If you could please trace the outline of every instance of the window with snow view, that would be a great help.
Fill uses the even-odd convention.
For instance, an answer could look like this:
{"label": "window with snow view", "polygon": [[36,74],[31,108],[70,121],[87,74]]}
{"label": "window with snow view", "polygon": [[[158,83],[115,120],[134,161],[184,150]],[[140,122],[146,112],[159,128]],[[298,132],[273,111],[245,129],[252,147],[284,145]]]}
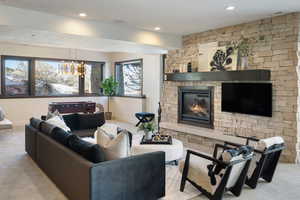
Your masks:
{"label": "window with snow view", "polygon": [[115,76],[116,80],[118,83],[118,92],[117,90],[118,95],[123,96],[135,96],[139,97],[142,96],[142,90],[143,76],[142,59],[137,59],[139,60],[134,60],[122,62],[116,62],[115,67]]}
{"label": "window with snow view", "polygon": [[10,58],[12,59],[8,59],[4,60],[4,67],[5,77],[4,82],[5,80],[5,86],[4,90],[7,96],[25,96],[29,95],[29,65],[30,61],[25,59],[17,59]]}
{"label": "window with snow view", "polygon": [[[104,62],[85,61],[75,61],[57,59],[43,58],[8,56],[1,56],[2,60],[1,71],[1,97],[17,98],[38,97],[49,97],[88,96],[102,95],[101,84],[103,80],[103,68],[105,64]],[[84,64],[83,71],[79,71],[80,63]]]}
{"label": "window with snow view", "polygon": [[35,67],[35,95],[38,96],[49,96],[72,95],[78,95],[79,93],[79,76],[75,74],[64,74],[60,72],[62,63],[58,61],[42,60],[36,60]]}

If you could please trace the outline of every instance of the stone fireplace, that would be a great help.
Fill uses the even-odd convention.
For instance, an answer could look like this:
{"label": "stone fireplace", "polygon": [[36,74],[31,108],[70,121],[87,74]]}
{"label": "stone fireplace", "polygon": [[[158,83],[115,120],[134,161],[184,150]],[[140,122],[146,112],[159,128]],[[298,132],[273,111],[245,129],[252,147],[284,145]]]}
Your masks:
{"label": "stone fireplace", "polygon": [[182,123],[197,126],[208,128],[213,128],[213,87],[186,87],[178,87],[178,123]]}
{"label": "stone fireplace", "polygon": [[[297,54],[299,47],[299,29],[300,15],[297,13],[289,14],[242,24],[199,33],[190,34],[183,37],[183,48],[169,51],[165,61],[165,73],[172,73],[184,68],[189,62],[193,63],[199,63],[199,44],[206,44],[217,41],[219,46],[226,46],[227,43],[238,40],[242,37],[253,39],[251,56],[247,70],[270,70],[271,74],[271,82],[273,85],[273,108],[272,117],[266,117],[226,112],[222,112],[222,90],[221,81],[215,81],[209,80],[210,76],[202,76],[207,79],[203,81],[191,80],[181,81],[176,79],[164,81],[161,95],[162,117],[160,130],[164,134],[168,134],[182,141],[186,147],[208,153],[212,153],[216,143],[222,143],[225,141],[230,141],[240,143],[234,135],[236,134],[244,136],[255,136],[260,139],[276,136],[282,136],[286,143],[286,149],[282,152],[281,161],[292,163],[300,159],[300,126],[299,113],[300,109],[299,104],[299,67]],[[196,126],[183,122],[179,115],[180,113],[178,103],[179,95],[178,89],[181,87],[213,87],[214,92],[213,109],[213,129],[204,127]],[[182,119],[188,119],[195,117],[195,113],[183,113]],[[187,76],[193,80],[193,73],[176,73],[180,76]],[[203,104],[202,100],[197,104]],[[196,110],[200,109],[196,104]],[[202,119],[208,118],[201,116]]]}

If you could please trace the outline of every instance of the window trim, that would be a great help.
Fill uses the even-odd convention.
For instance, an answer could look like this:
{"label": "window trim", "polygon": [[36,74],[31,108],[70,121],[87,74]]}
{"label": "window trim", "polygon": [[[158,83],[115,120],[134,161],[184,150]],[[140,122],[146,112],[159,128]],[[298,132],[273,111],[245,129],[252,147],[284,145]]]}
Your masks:
{"label": "window trim", "polygon": [[[0,99],[8,99],[29,98],[50,98],[71,97],[86,97],[103,96],[102,94],[90,93],[85,93],[84,88],[84,77],[82,78],[78,77],[79,81],[78,95],[64,95],[42,96],[36,96],[35,93],[35,61],[37,60],[54,61],[75,61],[79,62],[83,61],[87,63],[92,63],[92,64],[96,63],[101,65],[101,81],[103,81],[104,75],[103,73],[106,62],[102,61],[81,60],[73,59],[75,60],[69,59],[54,58],[36,57],[17,56],[5,55],[1,55],[1,64],[0,68],[1,74],[1,92]],[[29,92],[28,95],[17,95],[11,96],[6,94],[5,73],[5,59],[24,60],[29,61],[28,72],[28,88]]]}
{"label": "window trim", "polygon": [[124,95],[120,95],[118,94],[114,96],[119,97],[127,97],[131,98],[129,97],[136,98],[145,98],[143,85],[144,85],[143,81],[144,81],[143,71],[144,73],[143,66],[143,58],[139,58],[137,59],[126,60],[118,61],[114,62],[114,77],[116,81],[117,79],[117,72],[116,74],[117,65],[124,64],[124,63],[137,62],[139,61],[141,64],[142,75],[141,76],[142,81],[141,84],[141,95],[139,96]]}

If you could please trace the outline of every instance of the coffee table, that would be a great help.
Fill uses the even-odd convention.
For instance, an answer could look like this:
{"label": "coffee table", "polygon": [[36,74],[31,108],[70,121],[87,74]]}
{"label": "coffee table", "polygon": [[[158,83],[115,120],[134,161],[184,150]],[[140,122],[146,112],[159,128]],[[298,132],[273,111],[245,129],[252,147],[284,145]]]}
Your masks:
{"label": "coffee table", "polygon": [[164,151],[166,156],[165,155],[165,159],[166,163],[170,163],[172,162],[177,165],[179,160],[183,157],[183,144],[181,141],[174,138],[172,138],[172,143],[171,145],[167,144],[140,144],[141,138],[142,140],[142,135],[138,135],[140,136],[134,136],[133,140],[133,144],[131,149],[132,153],[132,155],[135,155],[147,153],[158,151]]}

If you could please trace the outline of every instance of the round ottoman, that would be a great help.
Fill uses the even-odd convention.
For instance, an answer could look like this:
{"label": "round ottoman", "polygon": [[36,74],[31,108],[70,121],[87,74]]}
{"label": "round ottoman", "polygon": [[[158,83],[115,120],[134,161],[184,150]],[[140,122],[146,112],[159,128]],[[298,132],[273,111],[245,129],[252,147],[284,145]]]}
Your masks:
{"label": "round ottoman", "polygon": [[174,138],[172,138],[172,143],[171,145],[165,144],[140,144],[141,138],[137,139],[134,139],[133,142],[132,151],[132,155],[135,155],[147,153],[158,151],[164,151],[165,153],[165,160],[166,162],[170,162],[172,161],[176,163],[174,164],[178,164],[177,161],[181,159],[183,155],[183,146],[182,142]]}

